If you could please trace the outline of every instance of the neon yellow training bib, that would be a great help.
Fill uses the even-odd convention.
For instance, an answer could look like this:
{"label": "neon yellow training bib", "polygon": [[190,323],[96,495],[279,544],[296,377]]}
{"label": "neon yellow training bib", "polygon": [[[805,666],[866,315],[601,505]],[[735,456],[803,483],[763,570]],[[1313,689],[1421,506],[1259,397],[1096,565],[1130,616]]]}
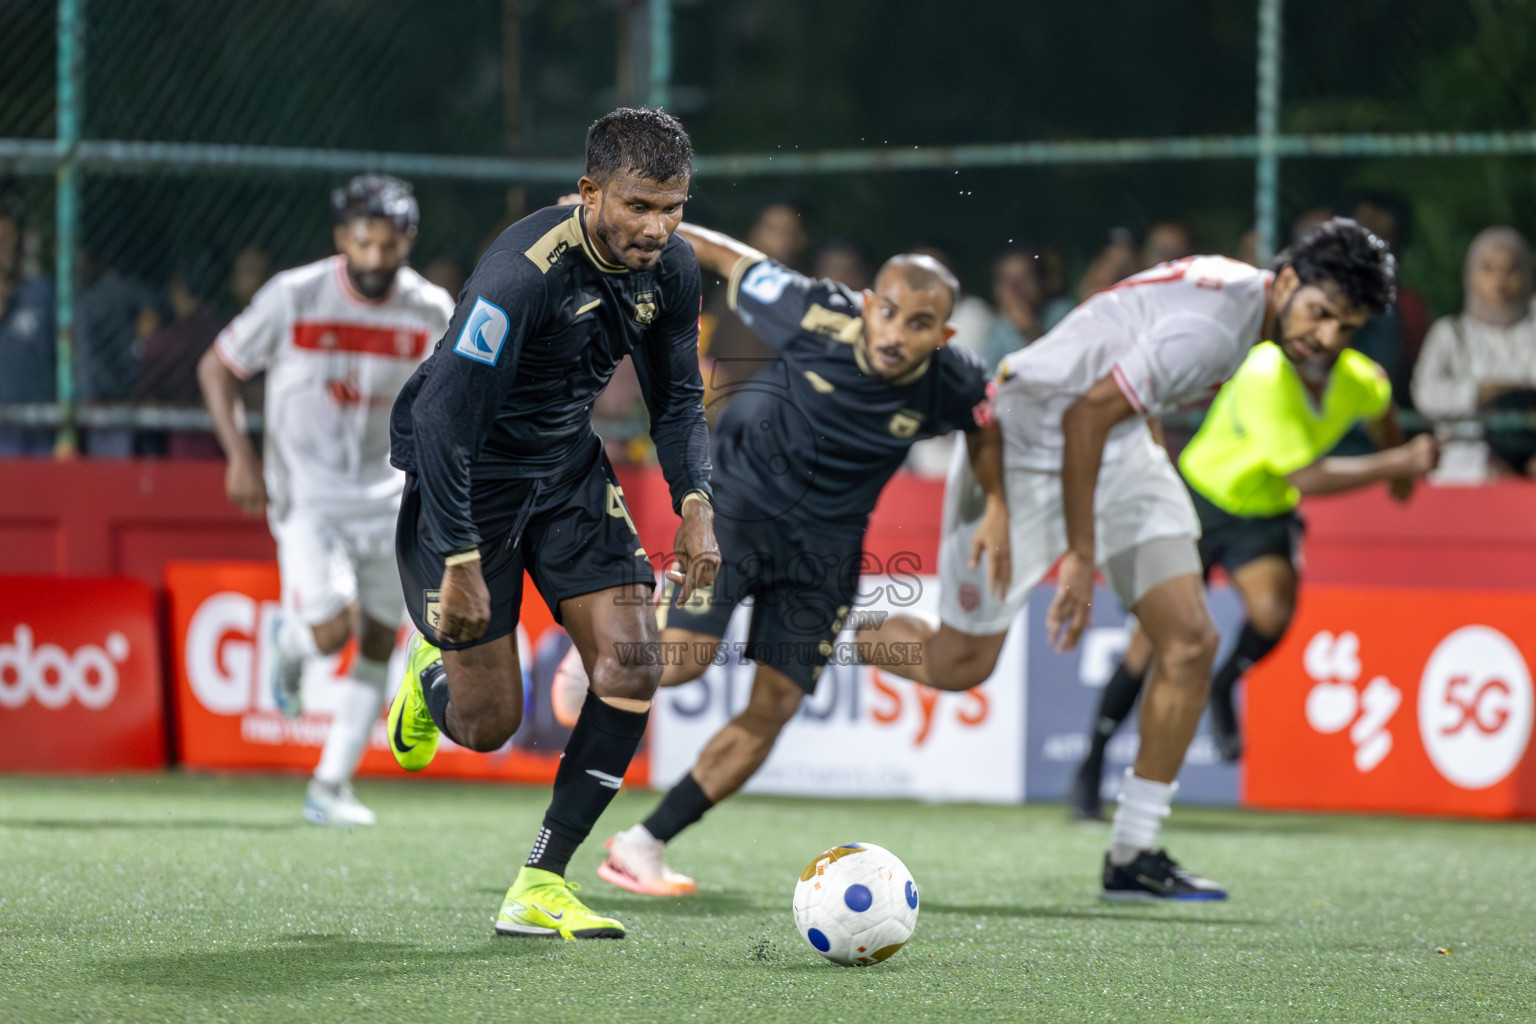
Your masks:
{"label": "neon yellow training bib", "polygon": [[1297,506],[1301,494],[1285,477],[1317,460],[1334,448],[1357,420],[1381,417],[1391,402],[1391,386],[1382,368],[1370,358],[1351,348],[1342,352],[1331,373],[1319,402],[1314,400],[1295,367],[1276,344],[1267,341],[1255,347],[1232,378],[1221,388],[1202,426],[1179,459],[1180,470],[1189,484],[1214,504],[1236,516],[1253,518],[1281,515]]}

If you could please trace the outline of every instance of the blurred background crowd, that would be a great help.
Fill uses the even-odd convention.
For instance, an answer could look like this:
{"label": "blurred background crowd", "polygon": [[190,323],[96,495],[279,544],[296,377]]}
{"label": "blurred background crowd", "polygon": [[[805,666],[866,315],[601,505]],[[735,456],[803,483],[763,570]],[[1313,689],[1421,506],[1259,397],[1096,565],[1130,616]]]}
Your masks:
{"label": "blurred background crowd", "polygon": [[[685,121],[705,162],[694,182],[689,219],[739,236],[793,267],[861,288],[886,255],[920,248],[952,263],[965,289],[954,339],[988,363],[1038,337],[1087,296],[1144,267],[1194,252],[1253,260],[1331,212],[1355,216],[1393,244],[1401,266],[1399,301],[1356,342],[1386,370],[1413,429],[1438,429],[1450,443],[1441,475],[1470,482],[1535,469],[1536,333],[1527,242],[1536,190],[1528,132],[1536,102],[1536,4],[1520,0],[1376,0],[1340,6],[1319,0],[994,6],[984,18],[958,17],[924,0],[671,0],[658,37],[647,0],[455,0],[445,7],[402,0],[273,0],[225,5],[179,0],[140,4],[19,0],[0,6],[7,74],[0,77],[0,457],[218,457],[197,410],[196,357],[270,274],[329,254],[326,193],[355,170],[392,169],[415,182],[423,214],[413,265],[453,294],[496,233],[575,184],[585,125],[617,103],[661,102]],[[1412,139],[1412,133],[1481,133],[1476,144],[1288,150],[1273,187],[1274,236],[1260,239],[1264,171],[1251,148],[1264,9],[1280,12],[1276,128],[1292,139]],[[723,401],[764,352],[729,311],[718,283],[707,294],[700,344],[712,401]],[[1182,139],[1201,143],[1187,155],[968,160],[979,148]],[[650,459],[633,376],[619,376],[595,412],[616,460]],[[58,366],[59,254],[66,195],[74,218],[67,243],[73,348],[69,367]],[[57,141],[69,119],[94,158],[64,173]],[[75,78],[59,74],[67,11],[76,11],[80,63]],[[80,408],[78,436],[55,430],[62,377]],[[888,163],[852,172],[838,156],[878,150]],[[944,157],[899,170],[895,157],[916,150]],[[930,448],[914,456],[914,469],[933,472],[944,460]],[[1172,425],[1175,444],[1199,419],[1195,410]],[[1094,61],[1060,41],[1093,38]],[[502,175],[472,162],[524,161]]]}
{"label": "blurred background crowd", "polygon": [[[1499,224],[1479,231],[1466,251],[1458,305],[1437,309],[1409,283],[1400,287],[1396,304],[1361,331],[1354,344],[1386,370],[1400,408],[1418,412],[1422,426],[1439,426],[1453,444],[1445,472],[1467,481],[1536,473],[1536,432],[1520,426],[1480,427],[1490,412],[1536,412],[1536,312],[1529,245],[1517,229]],[[277,269],[268,251],[255,241],[233,252],[178,259],[165,279],[147,280],[81,252],[76,283],[74,378],[79,398],[85,402],[140,404],[194,412],[201,407],[195,363],[221,330]],[[953,315],[954,339],[989,366],[1045,334],[1079,302],[1133,273],[1189,255],[1216,252],[1254,263],[1254,234],[1226,240],[1200,238],[1184,219],[1155,219],[1141,231],[1112,227],[1098,250],[1074,252],[1059,244],[1018,240],[990,254],[985,275],[970,273],[946,250],[915,237],[907,248],[927,252],[961,273],[965,292]],[[47,403],[56,396],[55,290],[37,232],[16,200],[0,199],[0,403]],[[817,220],[801,200],[779,199],[761,208],[748,224],[716,224],[790,267],[858,289],[866,288],[883,257],[860,238],[818,232]],[[729,400],[732,389],[760,369],[773,354],[726,306],[723,282],[709,284],[701,322],[700,357],[712,417]],[[82,431],[80,451],[90,457],[220,458],[217,443],[204,429],[93,427]],[[626,363],[594,412],[615,461],[643,463],[652,459],[638,382]],[[1413,230],[1411,207],[1399,194],[1370,191],[1309,209],[1290,224],[1292,235],[1337,212],[1355,217],[1399,249]],[[0,425],[0,456],[53,457],[57,433],[47,426]],[[469,267],[451,254],[427,252],[413,261],[430,280],[457,295]],[[947,462],[946,447],[937,443],[916,450],[911,469],[941,475]],[[1199,420],[1197,409],[1172,423],[1175,444]],[[1346,454],[1364,451],[1370,442],[1353,434],[1340,447]],[[260,378],[251,383],[247,407],[260,409]]]}

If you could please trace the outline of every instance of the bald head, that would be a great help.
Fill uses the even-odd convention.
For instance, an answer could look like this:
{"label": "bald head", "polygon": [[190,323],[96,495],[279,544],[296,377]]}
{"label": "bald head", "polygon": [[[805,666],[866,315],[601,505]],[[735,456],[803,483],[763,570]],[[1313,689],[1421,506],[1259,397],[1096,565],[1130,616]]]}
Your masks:
{"label": "bald head", "polygon": [[949,297],[945,317],[953,312],[959,289],[958,280],[952,272],[932,256],[915,253],[904,253],[893,256],[884,263],[876,277],[875,289],[879,291],[890,275],[898,275],[911,291],[942,291]]}

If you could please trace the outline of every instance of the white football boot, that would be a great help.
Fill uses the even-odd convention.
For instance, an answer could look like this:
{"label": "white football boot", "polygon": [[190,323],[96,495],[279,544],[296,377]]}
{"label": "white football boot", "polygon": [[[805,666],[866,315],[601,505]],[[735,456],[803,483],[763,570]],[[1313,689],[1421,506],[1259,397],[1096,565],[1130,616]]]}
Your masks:
{"label": "white football boot", "polygon": [[375,813],[361,803],[348,782],[332,785],[312,778],[307,786],[304,814],[305,819],[316,825],[345,826],[373,825],[377,819]]}
{"label": "white football boot", "polygon": [[683,896],[697,893],[697,884],[693,879],[670,869],[663,860],[665,844],[651,836],[643,825],[638,824],[610,838],[606,844],[608,854],[597,870],[599,877],[608,882],[637,894],[661,896]]}

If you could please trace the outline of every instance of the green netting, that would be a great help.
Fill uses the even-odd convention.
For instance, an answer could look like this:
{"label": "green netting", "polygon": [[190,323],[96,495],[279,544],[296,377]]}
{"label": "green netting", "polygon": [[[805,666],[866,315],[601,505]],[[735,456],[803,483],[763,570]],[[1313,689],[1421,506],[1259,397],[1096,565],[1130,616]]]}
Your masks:
{"label": "green netting", "polygon": [[[1259,12],[1275,0],[1173,4],[934,4],[929,0],[671,0],[669,63],[650,61],[648,0],[595,4],[578,0],[80,0],[80,147],[73,189],[54,175],[73,155],[56,147],[61,0],[2,0],[0,17],[0,207],[23,220],[19,277],[56,279],[60,256],[71,267],[78,346],[71,361],[85,420],[102,424],[101,402],[160,409],[169,401],[143,383],[146,331],[175,315],[165,285],[181,279],[222,319],[243,301],[231,277],[298,264],[329,251],[326,191],[389,154],[409,154],[424,216],[415,265],[463,273],[498,226],[569,188],[588,122],[617,103],[643,98],[651,70],[667,71],[669,107],[683,116],[703,157],[690,216],[742,235],[765,203],[789,199],[804,210],[812,244],[851,238],[874,257],[919,244],[949,251],[968,289],[987,296],[993,255],[1028,240],[1057,256],[1071,285],[1115,227],[1139,236],[1162,217],[1188,221],[1199,249],[1237,254],[1255,215],[1255,156],[1271,142],[1283,155],[1275,195],[1279,226],[1319,205],[1349,213],[1362,191],[1392,192],[1413,222],[1399,242],[1404,278],[1438,315],[1459,307],[1461,254],[1473,233],[1495,220],[1533,228],[1536,82],[1536,4],[1528,0],[1284,0],[1278,137],[1255,135]],[[1323,140],[1302,132],[1525,132],[1396,142],[1370,133]],[[55,396],[46,373],[33,373],[25,402]],[[74,209],[72,243],[57,251],[57,215]],[[1297,156],[1329,148],[1387,153],[1343,159]],[[553,169],[482,161],[509,157],[566,161]],[[1045,145],[987,151],[938,148],[1021,141]],[[0,390],[0,419],[15,418],[19,392]],[[912,152],[924,157],[923,170],[885,170]],[[1119,138],[1131,141],[1083,152],[1069,143]],[[801,160],[783,172],[768,158]],[[1445,157],[1406,156],[1429,147]]]}

